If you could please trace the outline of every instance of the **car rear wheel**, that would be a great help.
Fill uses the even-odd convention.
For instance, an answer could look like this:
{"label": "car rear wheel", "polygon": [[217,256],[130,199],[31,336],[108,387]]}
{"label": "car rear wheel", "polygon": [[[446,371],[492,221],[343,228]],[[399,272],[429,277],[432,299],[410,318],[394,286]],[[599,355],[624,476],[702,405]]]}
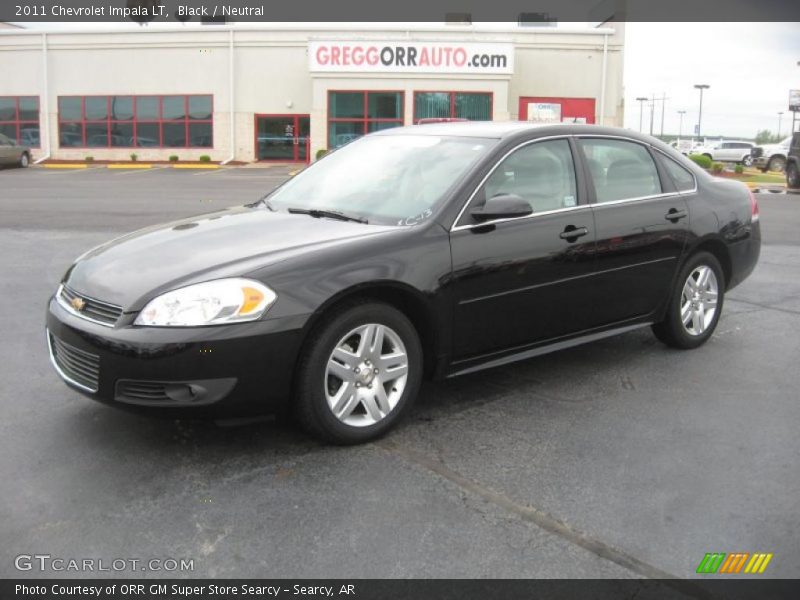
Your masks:
{"label": "car rear wheel", "polygon": [[794,188],[800,188],[800,170],[795,162],[793,162],[788,165],[786,169],[787,183],[789,187]]}
{"label": "car rear wheel", "polygon": [[669,346],[682,349],[696,348],[704,343],[711,337],[718,323],[723,304],[725,284],[723,271],[716,257],[707,252],[699,252],[691,257],[681,270],[671,297],[664,320],[654,325],[653,330],[657,338]]}
{"label": "car rear wheel", "polygon": [[30,157],[27,152],[23,152],[20,158],[19,162],[19,166],[22,168],[26,168],[29,166],[30,162]]}
{"label": "car rear wheel", "polygon": [[783,172],[786,165],[786,161],[783,157],[775,156],[770,159],[767,166],[767,171]]}
{"label": "car rear wheel", "polygon": [[418,335],[412,323],[401,312],[385,304],[369,302],[347,306],[329,315],[322,325],[309,334],[312,341],[301,358],[298,373],[295,398],[296,414],[302,426],[310,433],[326,441],[339,444],[361,443],[377,438],[393,427],[414,401],[422,379],[422,350]]}

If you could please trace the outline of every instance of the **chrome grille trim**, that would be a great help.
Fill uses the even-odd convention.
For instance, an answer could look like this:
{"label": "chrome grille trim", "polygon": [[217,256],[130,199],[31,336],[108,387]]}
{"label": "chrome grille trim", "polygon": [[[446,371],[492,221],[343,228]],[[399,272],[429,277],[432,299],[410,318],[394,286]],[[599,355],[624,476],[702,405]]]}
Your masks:
{"label": "chrome grille trim", "polygon": [[91,393],[97,393],[99,386],[99,356],[79,349],[66,343],[52,335],[47,329],[46,335],[50,360],[52,365],[61,378],[78,388]]}
{"label": "chrome grille trim", "polygon": [[[122,307],[79,294],[62,283],[56,293],[56,299],[60,306],[75,316],[94,323],[108,327],[114,327],[122,313]],[[85,301],[85,308],[80,311],[75,310],[70,303],[76,296]]]}

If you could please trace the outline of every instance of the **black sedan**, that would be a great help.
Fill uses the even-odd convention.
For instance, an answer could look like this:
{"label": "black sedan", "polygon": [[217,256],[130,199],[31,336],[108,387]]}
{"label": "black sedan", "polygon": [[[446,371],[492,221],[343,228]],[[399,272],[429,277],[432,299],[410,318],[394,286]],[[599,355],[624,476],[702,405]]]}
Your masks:
{"label": "black sedan", "polygon": [[751,274],[760,254],[760,233],[756,200],[743,184],[714,178],[660,141],[624,130],[582,125],[534,125],[522,123],[447,123],[400,128],[369,135],[335,151],[255,203],[138,231],[88,251],[71,266],[47,308],[47,341],[53,366],[69,386],[110,405],[176,417],[240,417],[291,410],[308,431],[334,443],[357,443],[383,434],[410,408],[424,377],[445,378],[496,366],[648,326],[665,344],[686,349],[702,345],[712,334],[720,317],[725,292]]}

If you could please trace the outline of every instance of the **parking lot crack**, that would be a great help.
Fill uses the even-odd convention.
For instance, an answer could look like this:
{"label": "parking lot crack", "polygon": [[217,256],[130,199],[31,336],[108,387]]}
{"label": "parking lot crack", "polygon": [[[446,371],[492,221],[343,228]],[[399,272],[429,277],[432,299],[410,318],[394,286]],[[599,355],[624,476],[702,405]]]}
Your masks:
{"label": "parking lot crack", "polygon": [[679,579],[676,575],[662,570],[602,541],[575,529],[544,511],[534,506],[521,504],[505,495],[466,477],[455,471],[442,462],[409,447],[387,440],[381,440],[376,445],[382,449],[427,470],[459,487],[463,491],[478,497],[516,515],[519,519],[534,524],[542,529],[586,550],[601,558],[612,562],[642,577],[660,580],[665,584],[692,598],[707,599],[716,597],[701,586],[688,580]]}

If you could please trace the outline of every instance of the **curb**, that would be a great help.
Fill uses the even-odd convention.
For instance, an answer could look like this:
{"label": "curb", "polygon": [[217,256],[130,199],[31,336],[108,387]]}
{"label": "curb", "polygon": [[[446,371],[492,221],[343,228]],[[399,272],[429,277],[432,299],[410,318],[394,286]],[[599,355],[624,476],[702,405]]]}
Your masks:
{"label": "curb", "polygon": [[83,163],[47,163],[40,166],[51,169],[84,169],[88,168],[88,165]]}
{"label": "curb", "polygon": [[111,169],[148,169],[152,168],[153,164],[144,163],[140,164],[124,163],[118,164],[110,164],[106,165],[106,168]]}
{"label": "curb", "polygon": [[184,165],[176,164],[171,166],[174,169],[217,169],[221,166],[217,164],[188,164]]}

